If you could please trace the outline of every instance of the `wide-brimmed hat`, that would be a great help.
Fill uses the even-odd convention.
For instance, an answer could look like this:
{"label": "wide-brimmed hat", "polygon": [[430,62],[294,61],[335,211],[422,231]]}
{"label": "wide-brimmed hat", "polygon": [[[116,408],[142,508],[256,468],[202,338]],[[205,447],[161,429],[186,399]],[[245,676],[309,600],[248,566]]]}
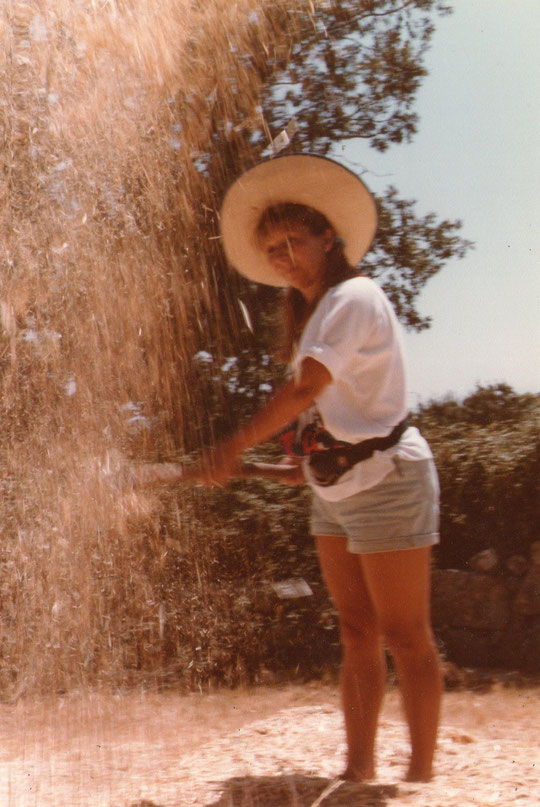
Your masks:
{"label": "wide-brimmed hat", "polygon": [[343,241],[346,258],[352,266],[356,266],[368,250],[376,231],[377,219],[376,207],[373,197],[362,181],[351,171],[334,160],[310,154],[292,154],[271,158],[259,163],[244,173],[231,185],[226,193],[221,207],[220,226],[225,254],[231,265],[248,279],[274,286],[285,286],[284,279],[275,272],[256,242],[256,230],[262,214],[268,207],[282,203],[296,203],[314,208],[323,214]]}

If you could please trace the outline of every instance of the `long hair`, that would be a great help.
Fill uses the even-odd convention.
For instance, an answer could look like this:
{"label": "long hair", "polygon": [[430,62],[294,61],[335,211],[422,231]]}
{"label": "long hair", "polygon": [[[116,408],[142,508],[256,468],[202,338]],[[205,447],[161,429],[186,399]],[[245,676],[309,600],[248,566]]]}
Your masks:
{"label": "long hair", "polygon": [[[319,294],[313,301],[308,302],[297,288],[289,287],[286,293],[283,315],[284,325],[283,343],[279,358],[287,362],[291,360],[306,323],[321,298],[328,289],[341,282],[359,274],[348,262],[345,255],[343,241],[336,236],[332,247],[327,254],[326,265]],[[308,228],[313,235],[321,235],[329,229],[333,230],[332,225],[322,213],[310,207],[294,203],[281,203],[267,208],[263,213],[257,225],[256,234],[258,240],[270,232],[275,226],[285,224],[300,224]]]}

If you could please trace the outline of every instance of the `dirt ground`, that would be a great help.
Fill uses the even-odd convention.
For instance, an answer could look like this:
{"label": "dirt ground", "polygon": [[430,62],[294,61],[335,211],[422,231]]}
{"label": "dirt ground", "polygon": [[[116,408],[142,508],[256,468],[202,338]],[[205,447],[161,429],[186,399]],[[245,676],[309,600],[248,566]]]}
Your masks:
{"label": "dirt ground", "polygon": [[378,737],[379,770],[377,779],[368,785],[352,785],[335,779],[343,766],[344,744],[338,692],[334,686],[314,685],[188,696],[169,693],[79,694],[46,703],[24,701],[0,707],[0,807],[299,807],[377,807],[407,805],[418,807],[466,807],[470,805],[537,805],[540,801],[539,774],[539,689],[510,689],[497,685],[487,693],[464,691],[446,693],[434,781],[425,785],[403,783],[407,758],[407,738],[395,689],[388,691]]}

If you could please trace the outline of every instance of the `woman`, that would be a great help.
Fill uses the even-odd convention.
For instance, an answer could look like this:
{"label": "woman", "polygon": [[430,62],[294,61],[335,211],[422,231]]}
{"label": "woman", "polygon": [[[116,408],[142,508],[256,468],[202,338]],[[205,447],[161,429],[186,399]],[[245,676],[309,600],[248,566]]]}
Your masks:
{"label": "woman", "polygon": [[[289,155],[260,163],[237,180],[227,192],[220,216],[224,250],[233,267],[252,280],[288,288],[286,306],[287,353],[293,376],[247,424],[209,454],[190,475],[207,484],[222,484],[231,477],[261,472],[293,483],[303,476],[313,489],[312,523],[322,574],[339,613],[343,658],[341,686],[348,754],[344,777],[361,782],[375,775],[374,750],[377,722],[384,691],[386,671],[383,645],[391,651],[398,676],[411,742],[411,756],[407,774],[408,781],[426,781],[431,777],[441,698],[440,666],[429,622],[430,550],[438,540],[438,484],[430,449],[417,430],[406,426],[406,393],[404,363],[399,328],[389,301],[374,282],[353,270],[370,245],[376,226],[375,203],[360,179],[336,162],[310,155]],[[243,451],[275,434],[297,419],[295,452],[307,454],[301,466],[256,467],[238,462]]]}

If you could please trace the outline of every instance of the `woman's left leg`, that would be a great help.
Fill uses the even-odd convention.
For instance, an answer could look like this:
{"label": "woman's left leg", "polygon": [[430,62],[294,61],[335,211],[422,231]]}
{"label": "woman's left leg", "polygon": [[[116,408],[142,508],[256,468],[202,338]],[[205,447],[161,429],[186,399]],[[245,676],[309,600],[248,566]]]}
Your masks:
{"label": "woman's left leg", "polygon": [[430,547],[415,549],[360,555],[364,579],[376,612],[383,637],[394,659],[403,701],[405,715],[409,726],[412,752],[407,777],[408,781],[426,781],[431,778],[433,757],[436,744],[442,689],[440,663],[431,628],[429,603],[430,597]]}

